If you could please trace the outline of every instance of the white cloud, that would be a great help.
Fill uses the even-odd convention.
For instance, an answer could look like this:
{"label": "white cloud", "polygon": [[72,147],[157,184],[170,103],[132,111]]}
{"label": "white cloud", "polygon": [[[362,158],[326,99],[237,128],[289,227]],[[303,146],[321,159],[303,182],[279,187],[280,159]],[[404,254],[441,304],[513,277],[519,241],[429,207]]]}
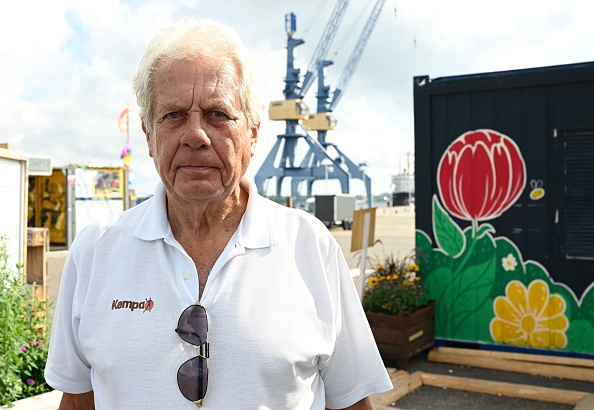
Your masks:
{"label": "white cloud", "polygon": [[[298,32],[294,35],[307,41],[296,52],[296,63],[304,72],[335,3],[315,0],[267,0],[214,2],[205,0],[168,1],[162,0],[51,0],[26,0],[4,4],[0,19],[0,108],[3,120],[0,124],[0,142],[8,142],[12,149],[35,155],[51,155],[55,164],[121,165],[119,154],[126,137],[115,127],[119,113],[128,104],[132,111],[130,127],[137,190],[143,193],[152,191],[157,179],[140,126],[130,82],[147,41],[156,30],[184,15],[197,14],[225,21],[238,31],[252,51],[266,101],[283,98],[286,50],[284,14],[293,10],[297,15]],[[504,0],[489,3],[466,0],[439,1],[435,0],[388,0],[351,82],[335,112],[340,126],[327,137],[356,162],[367,162],[375,193],[390,190],[390,174],[405,168],[413,149],[413,77],[420,75],[435,77],[589,61],[593,59],[594,26],[590,21],[594,11],[594,4],[588,0],[555,1],[551,0]],[[327,84],[334,87],[372,5],[352,1],[332,49],[335,64],[327,69]],[[250,169],[253,176],[285,125],[265,120],[262,125],[258,150]],[[315,84],[307,96],[308,105],[315,107]]]}

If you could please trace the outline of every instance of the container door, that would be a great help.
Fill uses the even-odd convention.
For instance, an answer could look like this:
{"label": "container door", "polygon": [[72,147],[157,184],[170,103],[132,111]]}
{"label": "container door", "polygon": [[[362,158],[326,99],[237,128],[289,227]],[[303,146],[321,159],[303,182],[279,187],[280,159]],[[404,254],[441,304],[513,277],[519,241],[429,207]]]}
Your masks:
{"label": "container door", "polygon": [[554,252],[553,271],[557,277],[570,286],[579,298],[585,289],[594,282],[594,129],[589,130],[562,130],[557,133],[556,155],[557,161],[557,207],[555,221],[557,228],[556,248],[557,252]]}

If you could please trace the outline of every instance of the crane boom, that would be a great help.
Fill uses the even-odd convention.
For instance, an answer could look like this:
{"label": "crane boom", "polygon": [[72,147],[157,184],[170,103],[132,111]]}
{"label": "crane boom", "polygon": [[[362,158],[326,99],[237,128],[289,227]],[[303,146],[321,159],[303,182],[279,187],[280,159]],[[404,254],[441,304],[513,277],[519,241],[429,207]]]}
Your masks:
{"label": "crane boom", "polygon": [[339,26],[344,16],[345,12],[350,0],[339,0],[336,4],[331,16],[325,28],[321,38],[315,50],[302,83],[301,94],[303,97],[307,92],[315,79],[317,72],[318,63],[326,58],[329,49],[333,41]]}
{"label": "crane boom", "polygon": [[343,90],[347,87],[358,64],[372,32],[374,28],[384,4],[386,0],[377,0],[373,10],[369,17],[356,45],[352,52],[341,76],[338,81],[332,100],[329,106],[329,111],[332,111],[342,96]]}

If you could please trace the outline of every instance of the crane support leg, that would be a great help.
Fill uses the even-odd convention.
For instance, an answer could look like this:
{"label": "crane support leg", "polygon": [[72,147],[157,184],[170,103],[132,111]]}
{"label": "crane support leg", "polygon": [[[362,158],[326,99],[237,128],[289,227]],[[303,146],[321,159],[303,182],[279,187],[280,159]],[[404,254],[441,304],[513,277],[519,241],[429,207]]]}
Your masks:
{"label": "crane support leg", "polygon": [[347,166],[347,168],[351,176],[351,178],[360,179],[364,182],[366,191],[368,206],[372,208],[373,199],[371,189],[371,181],[369,177],[362,171],[360,167],[351,160],[335,145],[333,145],[334,148],[340,156]]}

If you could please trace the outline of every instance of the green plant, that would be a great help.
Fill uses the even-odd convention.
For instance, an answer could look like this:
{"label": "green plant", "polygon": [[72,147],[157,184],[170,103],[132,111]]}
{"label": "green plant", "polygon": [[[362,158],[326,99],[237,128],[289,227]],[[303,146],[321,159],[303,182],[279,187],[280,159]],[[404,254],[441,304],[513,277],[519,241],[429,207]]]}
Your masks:
{"label": "green plant", "polygon": [[423,304],[423,287],[421,281],[421,277],[416,252],[407,256],[400,258],[390,255],[382,261],[375,264],[373,273],[368,277],[362,303],[365,311],[373,313],[382,313],[392,315],[396,315],[402,311],[413,311]]}
{"label": "green plant", "polygon": [[52,389],[44,381],[43,372],[47,358],[47,349],[50,327],[47,312],[48,304],[35,296],[35,286],[26,283],[21,270],[21,266],[11,267],[8,262],[7,237],[0,237],[0,405],[12,406],[13,401],[42,393]]}

